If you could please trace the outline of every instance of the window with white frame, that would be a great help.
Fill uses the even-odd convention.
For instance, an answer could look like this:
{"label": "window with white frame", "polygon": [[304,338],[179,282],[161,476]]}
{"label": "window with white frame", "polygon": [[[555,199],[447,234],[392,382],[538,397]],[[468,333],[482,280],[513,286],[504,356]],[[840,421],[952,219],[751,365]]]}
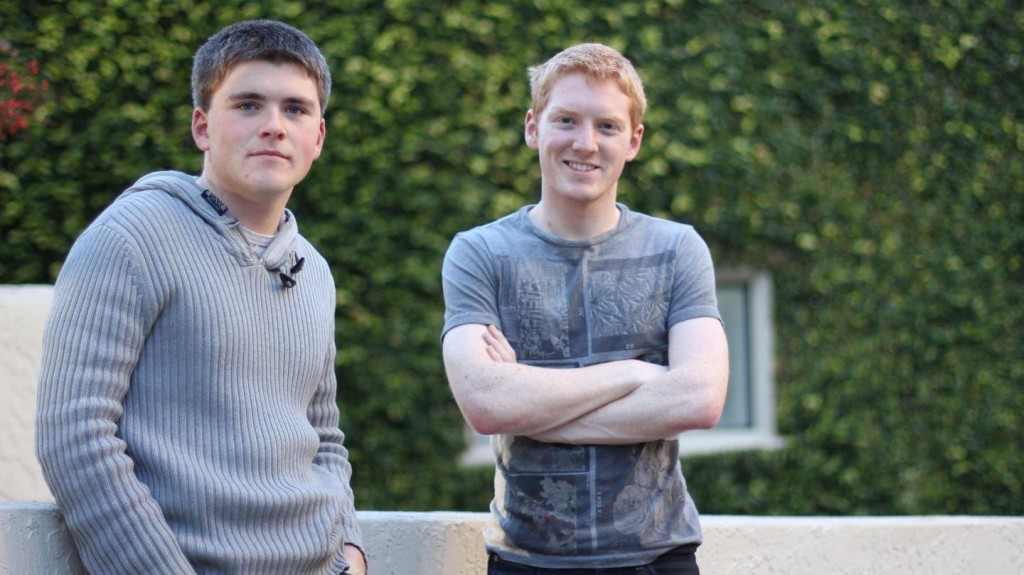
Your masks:
{"label": "window with white frame", "polygon": [[784,442],[776,433],[773,363],[772,292],[770,275],[765,272],[741,270],[719,270],[716,275],[718,301],[729,346],[730,377],[725,408],[718,424],[714,429],[689,431],[680,436],[680,451],[682,455],[710,453],[732,450],[782,447]]}
{"label": "window with white frame", "polygon": [[[769,273],[743,270],[719,270],[716,275],[718,301],[729,345],[730,378],[726,404],[718,425],[714,429],[690,431],[680,435],[680,451],[682,455],[705,454],[732,450],[782,447],[783,441],[776,432],[773,368],[773,343],[771,279]],[[488,437],[476,433],[467,427],[469,445],[461,460],[466,465],[494,463]]]}

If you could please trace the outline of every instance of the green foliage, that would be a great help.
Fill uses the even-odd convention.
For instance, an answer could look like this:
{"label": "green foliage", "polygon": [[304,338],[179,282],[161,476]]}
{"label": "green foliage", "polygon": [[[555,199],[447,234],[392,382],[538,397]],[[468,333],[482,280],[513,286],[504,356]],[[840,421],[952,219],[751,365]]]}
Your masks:
{"label": "green foliage", "polygon": [[683,461],[691,490],[705,513],[814,514],[1024,513],[1024,393],[1024,311],[1024,103],[1020,90],[1024,11],[1015,2],[822,0],[812,2],[689,0],[601,3],[516,0],[504,3],[384,1],[199,3],[192,0],[23,2],[0,0],[0,38],[38,64],[51,89],[24,130],[0,144],[0,224],[6,255],[0,283],[52,282],[74,237],[117,193],[145,172],[171,167],[196,172],[201,164],[189,133],[191,55],[202,40],[231,20],[276,17],[302,27],[321,44],[336,76],[324,156],[290,203],[304,232],[334,266],[338,288],[339,393],[361,509],[484,509],[491,494],[491,470],[462,468],[463,424],[445,381],[438,342],[443,310],[438,268],[451,235],[536,200],[539,172],[520,130],[529,99],[525,70],[567,45],[587,39],[609,43],[633,58],[645,80],[650,105],[644,145],[621,185],[622,199],[638,210],[695,224],[712,247],[718,266],[768,269],[774,276],[779,426],[790,442],[783,450],[708,456]]}

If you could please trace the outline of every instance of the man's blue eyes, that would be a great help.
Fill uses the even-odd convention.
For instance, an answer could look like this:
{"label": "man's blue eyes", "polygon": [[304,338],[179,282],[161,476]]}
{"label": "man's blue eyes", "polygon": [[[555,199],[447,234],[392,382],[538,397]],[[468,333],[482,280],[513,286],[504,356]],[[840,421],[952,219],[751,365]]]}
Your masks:
{"label": "man's blue eyes", "polygon": [[[598,129],[605,131],[614,131],[618,128],[615,124],[609,123],[606,123],[598,125]],[[576,121],[571,118],[566,117],[556,119],[556,123],[564,125],[575,125]]]}
{"label": "man's blue eyes", "polygon": [[[253,111],[259,109],[260,105],[254,102],[245,102],[238,104],[238,108],[244,111]],[[303,114],[307,111],[299,106],[289,106],[284,109],[286,113],[293,114]]]}

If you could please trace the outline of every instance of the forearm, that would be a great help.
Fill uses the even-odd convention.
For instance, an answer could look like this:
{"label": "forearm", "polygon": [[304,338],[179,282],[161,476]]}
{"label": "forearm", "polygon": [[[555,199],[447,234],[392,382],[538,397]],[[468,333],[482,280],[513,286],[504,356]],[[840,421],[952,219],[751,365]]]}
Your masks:
{"label": "forearm", "polygon": [[720,400],[717,394],[709,393],[710,386],[701,381],[687,380],[684,374],[670,372],[649,382],[627,395],[555,428],[528,436],[532,439],[548,443],[587,444],[634,444],[673,438],[686,430],[710,428],[715,424],[721,411]]}
{"label": "forearm", "polygon": [[354,491],[351,486],[352,467],[348,458],[348,452],[344,445],[344,435],[336,425],[321,426],[316,429],[320,436],[320,446],[317,453],[314,457],[313,464],[324,469],[336,478],[337,482],[336,492],[340,499],[342,528],[345,542],[358,546],[363,546],[363,538],[361,529],[357,519]]}
{"label": "forearm", "polygon": [[320,377],[320,384],[307,409],[307,414],[310,424],[319,436],[319,448],[313,460],[313,465],[324,469],[338,480],[337,492],[341,499],[342,526],[345,543],[357,546],[363,546],[362,533],[356,517],[355,498],[351,485],[352,469],[347,448],[345,444],[345,434],[339,427],[339,418],[340,412],[337,399],[337,387],[334,365],[335,350],[333,340],[331,340],[326,351]]}
{"label": "forearm", "polygon": [[165,519],[162,510],[132,473],[133,462],[123,452],[121,442],[110,436],[95,437],[85,442],[81,438],[90,430],[115,426],[111,423],[86,422],[63,429],[54,429],[53,422],[44,422],[36,432],[41,468],[75,542],[79,555],[90,572],[121,573],[157,572],[163,570],[186,574],[193,571]]}
{"label": "forearm", "polygon": [[555,428],[529,436],[539,441],[576,444],[627,444],[670,438],[686,430],[711,428],[716,424],[724,407],[728,378],[728,348],[720,321],[712,318],[700,318],[676,324],[669,331],[669,355],[670,369],[627,395]]}
{"label": "forearm", "polygon": [[[85,348],[80,357],[99,358],[95,364],[79,365],[51,354],[45,354],[40,383],[36,434],[37,452],[45,479],[61,510],[84,563],[90,571],[109,573],[153,572],[168,569],[178,573],[192,573],[191,568],[166,520],[162,509],[134,474],[135,462],[126,452],[127,446],[117,433],[122,408],[119,395],[113,385],[106,394],[101,381],[115,381],[111,374],[96,365],[109,365],[98,351]],[[90,372],[99,375],[93,379],[87,376]],[[81,393],[91,389],[95,393]]]}
{"label": "forearm", "polygon": [[478,380],[486,383],[465,394],[459,404],[473,427],[483,434],[533,435],[556,428],[627,396],[641,382],[636,376],[637,370],[630,368],[629,362],[612,362],[583,368],[569,369],[542,368],[518,364],[493,364],[478,375]]}
{"label": "forearm", "polygon": [[633,360],[620,361],[572,369],[560,369],[531,366],[508,361],[496,361],[490,357],[483,339],[486,332],[485,326],[459,326],[446,336],[444,344],[446,369],[455,398],[467,420],[474,429],[483,434],[533,435],[554,429],[627,395],[665,367]]}

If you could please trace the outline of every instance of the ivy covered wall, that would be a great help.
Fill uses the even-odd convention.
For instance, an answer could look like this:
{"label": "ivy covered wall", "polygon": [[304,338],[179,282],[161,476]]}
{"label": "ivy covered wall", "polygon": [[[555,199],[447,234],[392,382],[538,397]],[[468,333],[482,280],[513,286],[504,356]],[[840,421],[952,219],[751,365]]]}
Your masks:
{"label": "ivy covered wall", "polygon": [[[991,0],[640,1],[605,3],[543,0],[416,2],[405,0],[206,2],[178,0],[0,2],[0,62],[35,63],[48,88],[27,113],[25,127],[0,141],[0,283],[52,283],[75,236],[123,189],[149,170],[174,168],[197,172],[202,162],[189,134],[191,54],[204,39],[230,21],[258,17],[280,18],[307,31],[324,49],[335,75],[324,154],[291,201],[303,232],[333,265],[338,288],[337,336],[342,426],[348,435],[361,509],[485,509],[491,490],[490,469],[462,469],[457,462],[465,441],[462,422],[445,382],[438,338],[443,310],[439,279],[440,261],[452,234],[537,200],[539,176],[534,155],[522,141],[522,122],[529,100],[525,68],[578,41],[604,41],[629,55],[645,80],[650,106],[643,149],[625,173],[620,198],[636,209],[695,225],[709,242],[719,267],[764,269],[773,274],[778,426],[789,441],[786,449],[688,458],[682,464],[702,511],[732,514],[1024,514],[1024,129],[1024,10],[1018,2]],[[0,101],[14,97],[0,84]]]}

